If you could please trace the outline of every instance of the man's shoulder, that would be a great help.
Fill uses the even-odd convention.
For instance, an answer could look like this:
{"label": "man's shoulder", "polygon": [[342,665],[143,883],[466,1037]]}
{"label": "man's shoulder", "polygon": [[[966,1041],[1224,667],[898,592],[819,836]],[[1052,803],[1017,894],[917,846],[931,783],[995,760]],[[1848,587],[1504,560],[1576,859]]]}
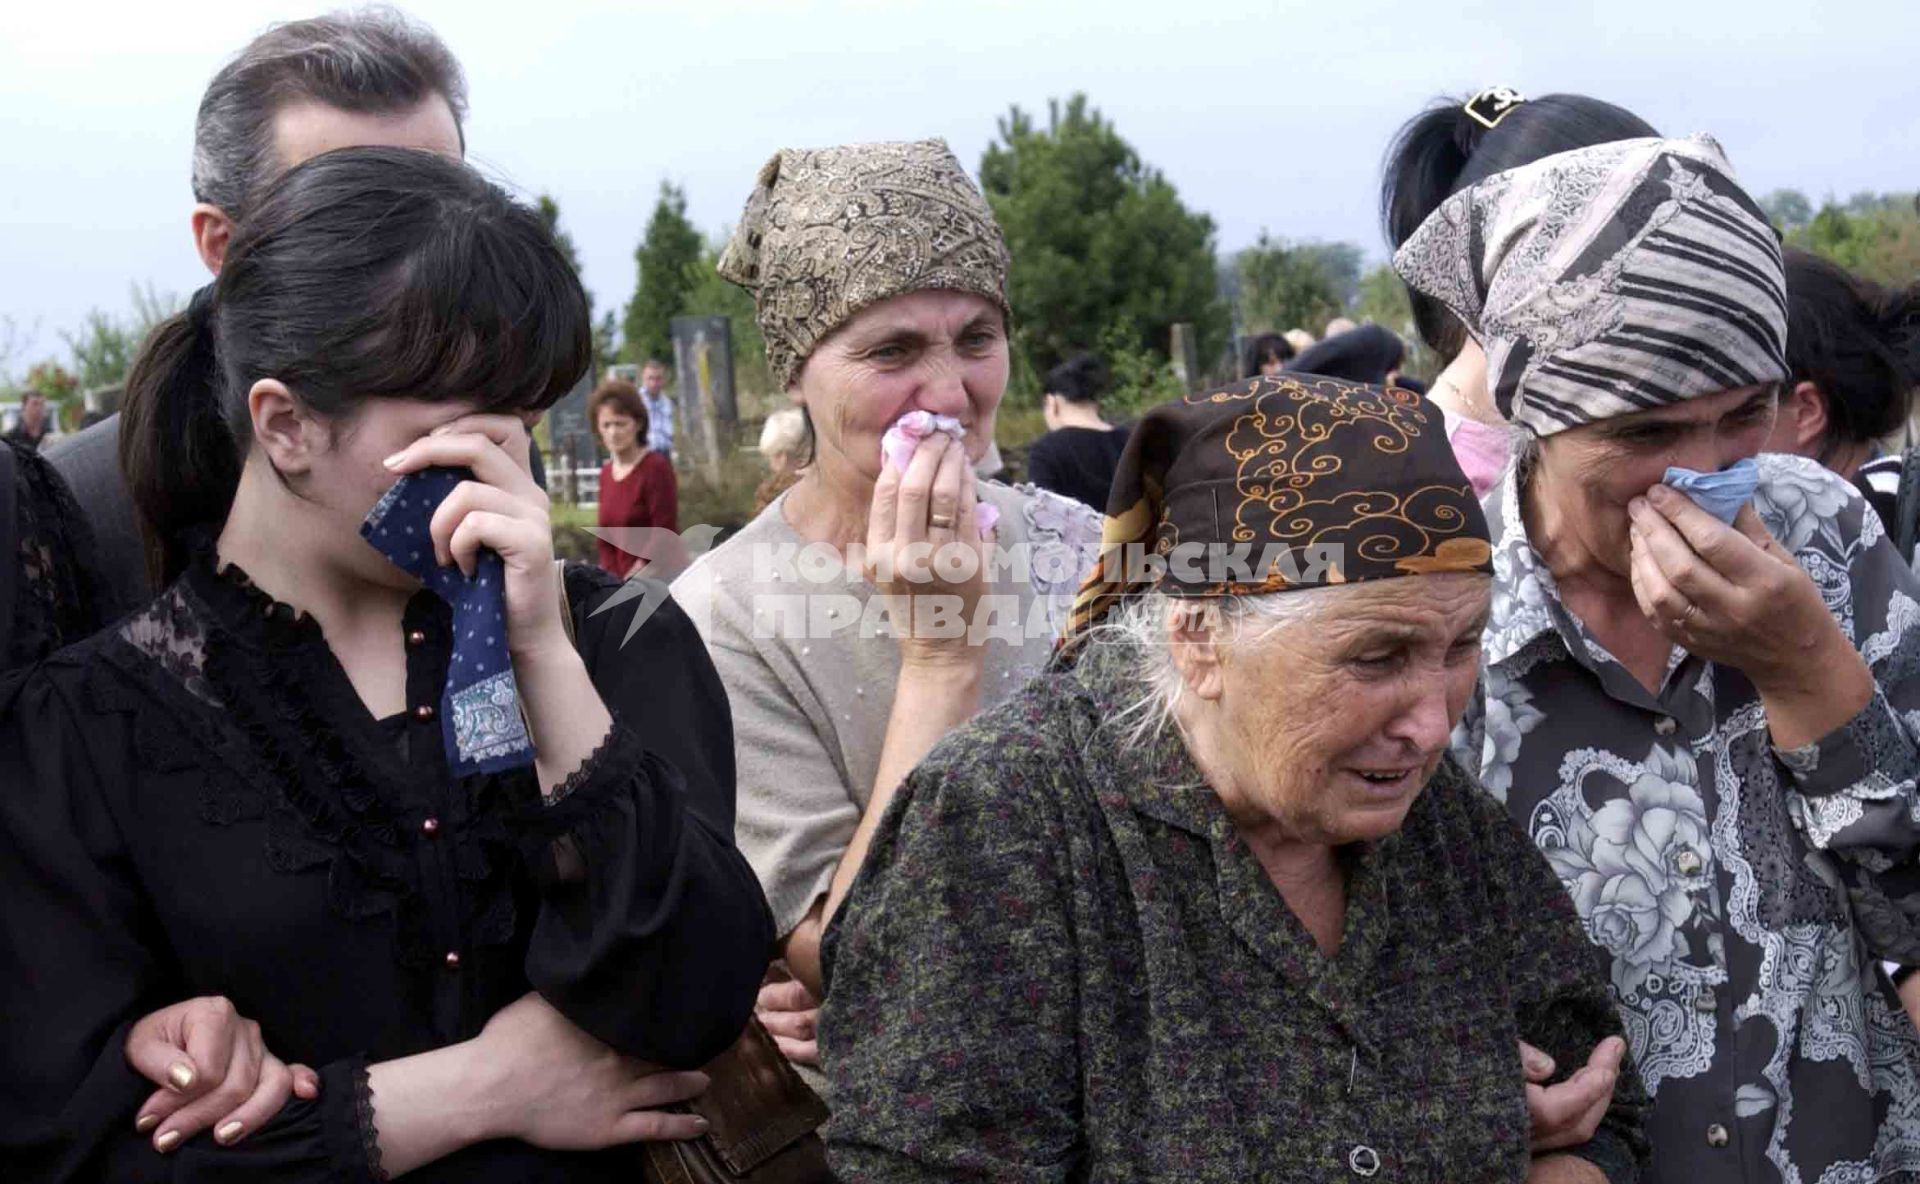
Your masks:
{"label": "man's shoulder", "polygon": [[93,484],[107,476],[119,474],[119,433],[120,417],[117,413],[79,432],[64,436],[47,444],[44,453],[65,480],[77,490],[84,484]]}

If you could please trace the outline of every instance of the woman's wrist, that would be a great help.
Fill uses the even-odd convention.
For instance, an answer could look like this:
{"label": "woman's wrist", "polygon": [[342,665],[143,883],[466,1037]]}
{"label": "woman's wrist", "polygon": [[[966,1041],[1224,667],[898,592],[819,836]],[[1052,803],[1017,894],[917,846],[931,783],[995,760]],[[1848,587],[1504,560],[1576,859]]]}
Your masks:
{"label": "woman's wrist", "polygon": [[470,1040],[424,1053],[375,1064],[367,1070],[373,1122],[384,1170],[394,1177],[457,1152],[466,1146],[511,1135],[511,1105],[507,1103],[504,1075],[494,1059],[480,1055],[476,1042]]}
{"label": "woman's wrist", "polygon": [[1876,685],[1870,668],[1836,626],[1831,635],[1786,669],[1765,676],[1748,672],[1764,704],[1775,746],[1788,749],[1817,742],[1852,719],[1872,701]]}

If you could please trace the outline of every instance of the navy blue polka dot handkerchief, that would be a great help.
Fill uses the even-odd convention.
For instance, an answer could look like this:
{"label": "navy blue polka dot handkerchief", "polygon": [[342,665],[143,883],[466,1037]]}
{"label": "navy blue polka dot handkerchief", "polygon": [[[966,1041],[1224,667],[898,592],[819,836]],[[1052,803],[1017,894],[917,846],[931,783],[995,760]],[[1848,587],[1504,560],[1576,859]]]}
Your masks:
{"label": "navy blue polka dot handkerchief", "polygon": [[482,548],[471,579],[454,565],[438,565],[428,527],[434,511],[459,483],[472,478],[467,469],[435,467],[402,477],[383,496],[361,525],[362,536],[392,562],[415,577],[452,607],[452,656],[439,708],[443,740],[453,775],[462,776],[529,766],[534,762],[534,746],[527,730],[507,648],[503,561],[497,553]]}

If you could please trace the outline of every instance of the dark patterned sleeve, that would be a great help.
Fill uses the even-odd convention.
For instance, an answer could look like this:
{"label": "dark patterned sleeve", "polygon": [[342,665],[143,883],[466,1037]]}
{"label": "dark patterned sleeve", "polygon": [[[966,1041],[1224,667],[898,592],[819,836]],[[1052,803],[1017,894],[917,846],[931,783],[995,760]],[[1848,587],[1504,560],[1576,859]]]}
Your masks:
{"label": "dark patterned sleeve", "polygon": [[1849,484],[1822,471],[1817,479],[1803,476],[1809,508],[1820,508],[1820,495],[1843,501],[1796,552],[1872,671],[1876,690],[1857,716],[1811,745],[1775,752],[1801,802],[1791,813],[1810,846],[1836,855],[1835,865],[1848,891],[1859,927],[1873,954],[1908,965],[1920,965],[1920,774],[1920,582],[1885,534],[1878,518]]}
{"label": "dark patterned sleeve", "polygon": [[[1509,919],[1509,985],[1521,1038],[1550,1055],[1557,1065],[1552,1084],[1564,1081],[1585,1065],[1597,1045],[1609,1036],[1625,1036],[1609,990],[1610,963],[1605,953],[1588,940],[1567,892],[1545,859],[1502,806],[1456,768],[1465,788],[1461,796],[1474,813],[1480,852],[1494,879],[1494,903]],[[1633,1184],[1647,1167],[1649,1149],[1643,1127],[1650,1102],[1629,1055],[1617,1080],[1612,1104],[1592,1141],[1565,1151],[1599,1167],[1613,1184]]]}
{"label": "dark patterned sleeve", "polygon": [[7,1071],[0,1073],[0,1178],[25,1184],[110,1180],[120,1184],[166,1181],[372,1181],[352,1081],[364,1061],[344,1060],[319,1067],[324,1087],[318,1101],[293,1101],[236,1148],[222,1148],[203,1133],[164,1157],[132,1126],[140,1104],[156,1088],[129,1067],[123,1052],[129,1030],[140,1017],[188,997],[125,842],[108,794],[139,782],[123,716],[89,713],[75,705],[83,677],[74,660],[60,660],[0,682],[0,898],[6,911],[0,927],[0,1043]]}
{"label": "dark patterned sleeve", "polygon": [[975,725],[949,737],[903,784],[877,831],[859,878],[822,943],[828,994],[821,1025],[821,1045],[833,1116],[826,1132],[833,1169],[848,1184],[901,1181],[992,1180],[1039,1184],[1073,1177],[1080,1146],[1074,935],[1061,865],[1067,847],[1056,812],[1039,804],[1049,772],[1030,737],[1013,744]]}
{"label": "dark patterned sleeve", "polygon": [[593,681],[615,722],[601,746],[552,798],[523,819],[527,856],[545,895],[526,958],[529,980],[560,1012],[605,1043],[639,1059],[675,1068],[696,1068],[732,1044],[747,1024],[773,942],[771,918],[758,881],[733,842],[733,747],[727,699],[700,639],[679,607],[663,595],[629,639],[628,628],[641,604],[618,604],[600,613],[617,589],[647,590],[643,580],[621,585],[586,568],[568,582],[577,596],[576,633]]}

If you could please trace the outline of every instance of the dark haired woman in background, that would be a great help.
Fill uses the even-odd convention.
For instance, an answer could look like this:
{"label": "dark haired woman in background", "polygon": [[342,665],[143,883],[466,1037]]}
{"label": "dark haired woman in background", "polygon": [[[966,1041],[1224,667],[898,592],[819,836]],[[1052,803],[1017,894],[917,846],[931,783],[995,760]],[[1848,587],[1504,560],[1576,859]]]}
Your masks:
{"label": "dark haired woman in background", "polygon": [[[571,568],[558,595],[545,498],[527,473],[525,421],[568,390],[589,362],[587,306],[577,280],[539,219],[460,164],[405,149],[350,149],[316,157],[281,178],[235,238],[216,284],[151,338],[129,379],[122,460],[171,586],[142,613],[54,657],[0,694],[0,891],[9,921],[0,934],[0,1161],[21,1180],[353,1180],[566,1181],[634,1179],[637,1160],[614,1144],[699,1134],[699,1120],[659,1110],[704,1088],[694,1072],[745,1026],[772,934],[760,888],[732,844],[732,751],[725,696],[690,624],[664,604],[621,652],[617,614],[590,615],[616,586],[590,569]],[[320,1097],[296,1099],[237,1147],[199,1138],[148,1146],[133,1117],[150,1087],[122,1059],[127,1025],[160,1003],[211,992],[229,996],[279,1054],[320,1067]],[[470,772],[474,720],[532,741],[522,760]],[[373,510],[378,524],[415,537],[416,579],[360,536]],[[464,472],[429,517],[415,484],[385,496],[404,474],[449,480]],[[511,663],[476,705],[456,672],[495,659]],[[467,573],[448,605],[439,561]]]}
{"label": "dark haired woman in background", "polygon": [[1098,357],[1083,352],[1051,369],[1046,376],[1042,412],[1049,431],[1032,445],[1028,458],[1028,478],[1038,487],[1073,498],[1104,514],[1111,481],[1128,434],[1103,420],[1098,404],[1108,378]]}
{"label": "dark haired woman in background", "polygon": [[[601,528],[677,531],[677,480],[669,456],[648,447],[650,415],[638,388],[623,379],[609,378],[596,387],[588,403],[588,418],[609,454],[599,473],[597,520]],[[618,545],[603,536],[598,541],[598,563],[604,569],[624,579],[641,559],[651,560],[657,537],[637,534]]]}
{"label": "dark haired woman in background", "polygon": [[1284,370],[1296,355],[1296,348],[1287,336],[1277,333],[1263,333],[1252,338],[1245,347],[1242,377],[1276,374]]}
{"label": "dark haired woman in background", "polygon": [[[1915,387],[1920,384],[1920,290],[1892,291],[1854,275],[1832,262],[1799,249],[1784,249],[1789,306],[1788,363],[1790,371],[1773,432],[1764,450],[1806,456],[1855,481],[1880,515],[1889,532],[1900,538],[1905,521],[1899,511],[1902,456],[1877,457],[1878,440],[1896,434],[1906,424]],[[1912,560],[1911,532],[1902,551]]]}
{"label": "dark haired woman in background", "polygon": [[[1465,99],[1441,99],[1403,126],[1387,150],[1380,209],[1390,244],[1397,251],[1446,198],[1485,178],[1561,152],[1608,142],[1658,135],[1654,128],[1625,109],[1579,94],[1551,94],[1530,101],[1507,87],[1491,87]],[[1506,410],[1495,405],[1487,390],[1485,354],[1457,318],[1432,298],[1408,288],[1415,324],[1423,340],[1447,363],[1425,394],[1446,413],[1448,435],[1464,471],[1482,496],[1497,482],[1511,449]]]}
{"label": "dark haired woman in background", "polygon": [[1405,344],[1398,335],[1380,325],[1369,323],[1323,339],[1295,357],[1287,368],[1298,372],[1337,378],[1368,385],[1394,385],[1405,356]]}

